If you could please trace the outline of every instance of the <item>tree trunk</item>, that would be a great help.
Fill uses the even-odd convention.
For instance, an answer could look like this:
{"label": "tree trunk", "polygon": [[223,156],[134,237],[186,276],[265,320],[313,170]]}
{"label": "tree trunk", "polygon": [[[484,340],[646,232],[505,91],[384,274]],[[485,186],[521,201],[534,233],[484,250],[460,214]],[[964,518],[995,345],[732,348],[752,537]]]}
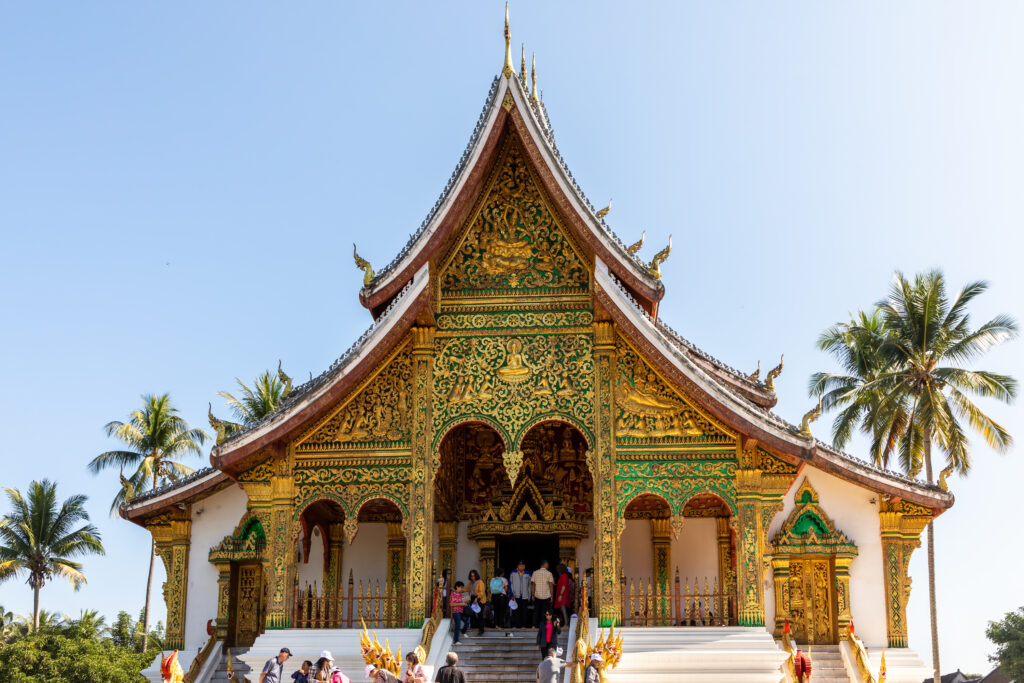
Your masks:
{"label": "tree trunk", "polygon": [[[155,539],[151,538],[151,553],[146,590],[144,610],[143,611],[143,623],[142,652],[146,652],[148,648],[149,633],[150,609],[151,590],[153,579],[155,556]],[[158,480],[157,473],[160,468],[154,468],[153,484],[154,491],[158,485]]]}
{"label": "tree trunk", "polygon": [[39,605],[40,589],[38,583],[33,589],[34,596],[33,611],[33,630],[38,632],[39,626],[39,616],[40,610]]}
{"label": "tree trunk", "polygon": [[[934,683],[941,683],[941,677],[937,620],[937,609],[935,571],[935,551],[933,522],[929,522],[927,526],[927,539],[928,543],[927,554],[929,589],[929,604],[931,627],[931,642]],[[933,473],[931,457],[931,440],[930,429],[925,428],[923,439],[923,445],[927,483],[933,484]]]}
{"label": "tree trunk", "polygon": [[149,615],[151,590],[153,579],[155,556],[155,540],[151,540],[151,553],[145,599],[145,603],[143,613],[143,623],[142,652],[146,652],[148,648],[149,630]]}

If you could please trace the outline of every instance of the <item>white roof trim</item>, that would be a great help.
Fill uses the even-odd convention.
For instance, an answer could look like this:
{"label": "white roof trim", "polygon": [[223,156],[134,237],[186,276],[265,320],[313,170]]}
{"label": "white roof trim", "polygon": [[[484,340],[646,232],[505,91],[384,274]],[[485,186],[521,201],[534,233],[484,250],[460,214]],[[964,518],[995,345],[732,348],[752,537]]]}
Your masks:
{"label": "white roof trim", "polygon": [[201,486],[216,478],[225,476],[222,471],[214,469],[203,476],[188,483],[188,485],[183,487],[177,487],[171,486],[164,492],[158,495],[126,504],[123,510],[127,511],[147,507],[158,506],[172,498],[192,488]]}

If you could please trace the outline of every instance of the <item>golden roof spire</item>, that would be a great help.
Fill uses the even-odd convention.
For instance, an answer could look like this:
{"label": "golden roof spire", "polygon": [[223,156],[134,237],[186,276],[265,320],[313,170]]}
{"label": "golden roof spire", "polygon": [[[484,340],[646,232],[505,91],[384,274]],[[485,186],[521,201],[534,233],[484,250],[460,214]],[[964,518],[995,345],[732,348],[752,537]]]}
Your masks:
{"label": "golden roof spire", "polygon": [[535,53],[532,53],[531,87],[531,91],[530,98],[533,102],[538,102],[539,100],[537,92],[536,81],[536,62]]}
{"label": "golden roof spire", "polygon": [[504,76],[509,77],[514,74],[511,51],[511,39],[509,21],[508,1],[506,2],[505,15],[504,37],[505,43],[505,60],[502,72]]}
{"label": "golden roof spire", "polygon": [[521,44],[521,66],[519,75],[521,84],[524,90],[527,88],[527,72],[525,58],[525,44]]}

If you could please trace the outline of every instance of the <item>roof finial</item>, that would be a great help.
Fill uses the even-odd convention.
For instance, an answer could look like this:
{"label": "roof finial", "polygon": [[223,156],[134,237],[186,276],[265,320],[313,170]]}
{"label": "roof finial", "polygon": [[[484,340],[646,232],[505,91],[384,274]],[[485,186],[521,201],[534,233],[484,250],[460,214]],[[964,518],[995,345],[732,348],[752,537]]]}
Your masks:
{"label": "roof finial", "polygon": [[519,75],[521,84],[525,92],[527,86],[527,71],[525,59],[525,44],[521,44],[521,66]]}
{"label": "roof finial", "polygon": [[661,277],[661,271],[660,266],[668,257],[671,251],[672,243],[672,239],[670,234],[667,246],[656,254],[655,255],[648,267],[648,272],[654,277],[660,279]]}
{"label": "roof finial", "polygon": [[536,62],[535,53],[532,53],[531,85],[531,92],[530,99],[534,102],[539,102],[538,94],[536,86]]}
{"label": "roof finial", "polygon": [[511,51],[511,38],[509,22],[508,2],[506,2],[505,15],[504,37],[505,43],[505,60],[502,72],[504,76],[509,77],[514,74]]}

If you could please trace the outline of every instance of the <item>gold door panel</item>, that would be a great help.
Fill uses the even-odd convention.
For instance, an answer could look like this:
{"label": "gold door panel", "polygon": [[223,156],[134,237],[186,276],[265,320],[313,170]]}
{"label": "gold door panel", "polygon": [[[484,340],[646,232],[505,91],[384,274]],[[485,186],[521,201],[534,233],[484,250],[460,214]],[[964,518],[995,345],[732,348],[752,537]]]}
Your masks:
{"label": "gold door panel", "polygon": [[790,612],[793,635],[798,644],[836,644],[835,600],[833,572],[830,559],[821,558],[792,558],[789,565],[790,599]]}

